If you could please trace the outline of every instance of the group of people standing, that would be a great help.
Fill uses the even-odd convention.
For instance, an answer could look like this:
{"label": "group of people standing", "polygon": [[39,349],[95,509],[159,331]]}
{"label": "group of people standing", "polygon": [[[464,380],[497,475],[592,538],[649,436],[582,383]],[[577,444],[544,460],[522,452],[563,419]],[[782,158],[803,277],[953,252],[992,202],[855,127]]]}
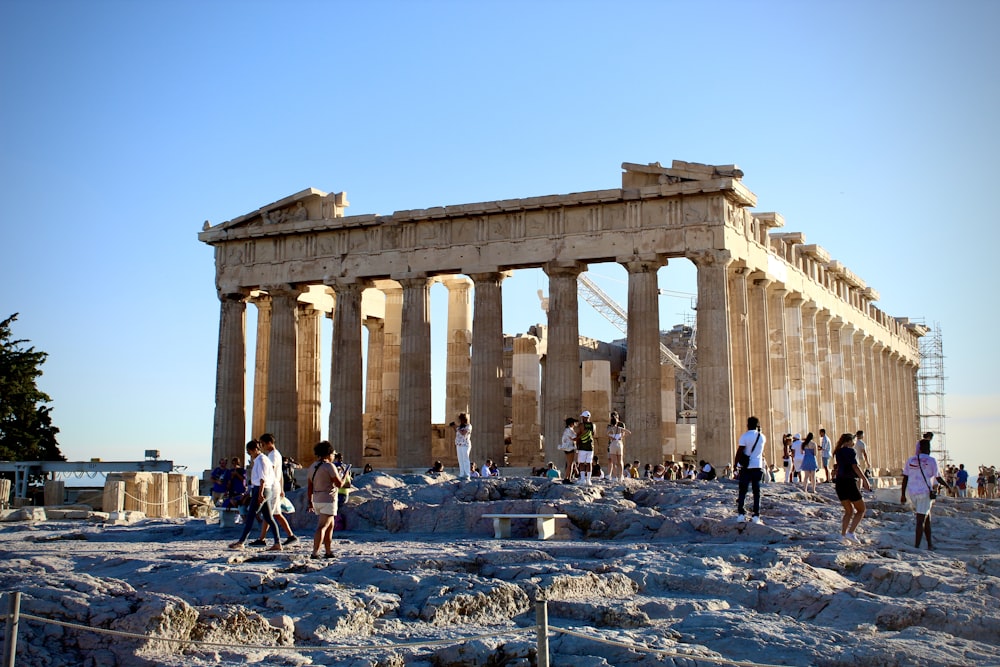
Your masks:
{"label": "group of people standing", "polygon": [[[575,484],[588,485],[592,483],[595,465],[596,427],[588,410],[581,412],[580,421],[573,417],[567,417],[559,448],[565,455],[564,482],[571,483],[576,478]],[[627,474],[624,459],[625,438],[631,433],[616,411],[611,411],[607,428],[609,467],[608,478],[623,482],[626,475],[633,476],[630,469]]]}
{"label": "group of people standing", "polygon": [[[830,462],[833,457],[834,446],[825,429],[821,428],[816,439],[812,432],[808,432],[804,440],[799,433],[782,435],[782,457],[786,483],[800,482],[806,491],[816,492],[818,471],[822,468],[825,476],[824,483],[833,482],[830,466]],[[865,471],[869,471],[871,467],[866,444],[864,440],[864,431],[859,430],[854,434],[855,450],[859,463],[863,462]]]}

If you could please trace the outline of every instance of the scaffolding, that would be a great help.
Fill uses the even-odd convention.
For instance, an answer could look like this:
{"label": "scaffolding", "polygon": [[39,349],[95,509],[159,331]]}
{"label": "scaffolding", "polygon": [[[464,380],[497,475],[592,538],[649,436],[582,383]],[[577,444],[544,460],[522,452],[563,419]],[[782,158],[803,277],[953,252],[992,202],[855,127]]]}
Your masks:
{"label": "scaffolding", "polygon": [[920,365],[917,375],[920,429],[921,433],[929,431],[934,433],[934,445],[938,460],[944,464],[949,463],[946,434],[945,389],[944,360],[942,334],[940,324],[935,322],[928,333],[919,339]]}

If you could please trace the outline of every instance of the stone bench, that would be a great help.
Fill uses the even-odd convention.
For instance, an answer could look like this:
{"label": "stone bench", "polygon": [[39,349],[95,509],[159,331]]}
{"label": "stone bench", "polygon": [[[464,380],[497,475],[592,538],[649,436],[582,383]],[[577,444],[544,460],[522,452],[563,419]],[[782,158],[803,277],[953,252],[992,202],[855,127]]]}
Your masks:
{"label": "stone bench", "polygon": [[509,514],[483,514],[482,519],[493,519],[495,538],[511,538],[511,519],[536,519],[538,539],[546,540],[554,536],[556,527],[556,519],[563,519],[568,518],[566,514],[556,513],[513,513]]}

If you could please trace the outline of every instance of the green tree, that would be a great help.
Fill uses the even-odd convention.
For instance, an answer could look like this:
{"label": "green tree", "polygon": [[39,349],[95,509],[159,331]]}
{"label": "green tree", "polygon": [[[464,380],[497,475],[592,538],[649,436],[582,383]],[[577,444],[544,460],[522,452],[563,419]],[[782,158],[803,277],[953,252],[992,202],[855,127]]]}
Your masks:
{"label": "green tree", "polygon": [[42,375],[41,367],[48,355],[25,345],[30,341],[12,339],[11,325],[18,318],[16,313],[0,323],[0,460],[15,461],[25,461],[66,460],[59,449],[56,436],[60,430],[52,425],[51,416],[50,397],[37,388],[36,379]]}

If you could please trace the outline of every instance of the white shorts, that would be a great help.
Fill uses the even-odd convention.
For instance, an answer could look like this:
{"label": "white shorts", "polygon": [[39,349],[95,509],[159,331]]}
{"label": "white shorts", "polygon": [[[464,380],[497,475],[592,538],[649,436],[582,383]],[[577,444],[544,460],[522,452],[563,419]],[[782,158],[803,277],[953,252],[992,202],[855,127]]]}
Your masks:
{"label": "white shorts", "polygon": [[593,460],[593,450],[577,450],[577,463],[591,463]]}
{"label": "white shorts", "polygon": [[933,505],[934,501],[931,500],[928,493],[912,494],[907,491],[907,496],[911,503],[914,507],[915,513],[925,515],[929,514]]}
{"label": "white shorts", "polygon": [[331,516],[335,515],[336,511],[334,503],[314,503],[314,510],[317,515],[324,515]]}
{"label": "white shorts", "polygon": [[622,442],[619,440],[612,440],[609,445],[609,455],[622,455],[623,451]]}

